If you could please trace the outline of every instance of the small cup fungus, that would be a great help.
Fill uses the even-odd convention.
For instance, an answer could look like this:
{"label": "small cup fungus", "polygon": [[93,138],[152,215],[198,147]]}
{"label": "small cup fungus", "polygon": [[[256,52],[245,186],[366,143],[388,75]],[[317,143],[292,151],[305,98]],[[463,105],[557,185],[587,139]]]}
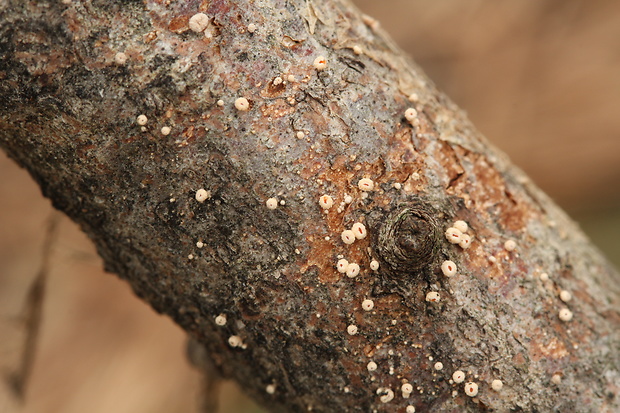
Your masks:
{"label": "small cup fungus", "polygon": [[464,387],[465,391],[466,394],[471,397],[475,397],[478,393],[478,386],[476,383],[472,382],[467,382]]}
{"label": "small cup fungus", "polygon": [[125,65],[128,59],[127,55],[126,54],[122,52],[118,52],[117,54],[116,52],[114,59],[116,64],[121,65]]}
{"label": "small cup fungus", "polygon": [[370,191],[374,190],[374,183],[371,179],[367,178],[362,178],[358,183],[358,188],[363,191]]}
{"label": "small cup fungus", "polygon": [[203,188],[200,189],[195,192],[195,198],[198,202],[202,203],[206,200],[210,198],[210,195],[209,191],[208,191]]}
{"label": "small cup fungus", "polygon": [[517,245],[516,246],[516,242],[513,240],[507,240],[504,244],[504,246],[505,250],[510,252],[515,250]]}
{"label": "small cup fungus", "polygon": [[560,300],[561,300],[564,302],[569,302],[572,298],[572,296],[570,292],[566,290],[562,290],[559,295]]}
{"label": "small cup fungus", "polygon": [[408,122],[411,123],[417,118],[418,114],[417,110],[411,107],[405,111],[405,117]]}
{"label": "small cup fungus", "polygon": [[503,387],[503,382],[500,380],[496,379],[494,380],[493,380],[491,384],[491,388],[495,391],[500,391]]}
{"label": "small cup fungus", "polygon": [[461,236],[461,242],[460,240],[459,245],[462,249],[466,249],[470,247],[471,243],[471,239],[470,235],[463,233]]}
{"label": "small cup fungus", "polygon": [[314,60],[313,64],[316,70],[320,71],[324,70],[327,66],[327,61],[325,57],[323,56],[319,56]]}
{"label": "small cup fungus", "polygon": [[354,223],[351,229],[355,235],[356,240],[357,239],[363,239],[367,236],[367,232],[366,227],[361,223],[358,222]]}
{"label": "small cup fungus", "polygon": [[202,13],[198,13],[194,15],[189,19],[189,28],[193,31],[197,33],[203,32],[209,24],[209,18],[206,14]]}
{"label": "small cup fungus", "polygon": [[249,106],[250,106],[249,102],[246,98],[242,97],[241,97],[235,100],[235,106],[237,110],[241,111],[245,111],[249,110]]}
{"label": "small cup fungus", "polygon": [[468,226],[467,222],[460,220],[458,220],[454,222],[452,226],[453,227],[459,230],[463,233],[466,233],[468,230]]}
{"label": "small cup fungus", "polygon": [[374,303],[373,301],[369,299],[365,299],[362,303],[362,309],[365,311],[371,311],[374,307]]}
{"label": "small cup fungus", "polygon": [[347,271],[347,267],[349,266],[349,262],[345,259],[341,259],[337,262],[336,267],[338,272],[342,273],[346,273]]}
{"label": "small cup fungus", "polygon": [[413,386],[409,383],[404,383],[401,387],[402,394],[403,398],[408,398],[413,391]]}
{"label": "small cup fungus", "polygon": [[234,348],[242,346],[242,340],[239,336],[235,335],[229,337],[228,342],[229,345]]}
{"label": "small cup fungus", "polygon": [[454,244],[458,244],[461,242],[463,233],[459,230],[453,227],[451,227],[446,230],[445,235],[446,239],[451,243]]}
{"label": "small cup fungus", "polygon": [[380,401],[383,403],[387,403],[393,400],[394,398],[394,393],[391,389],[387,388],[378,388],[376,392],[378,396],[379,394],[380,396]]}
{"label": "small cup fungus", "polygon": [[346,244],[353,244],[356,239],[355,234],[352,230],[345,230],[341,233],[341,237],[342,241]]}
{"label": "small cup fungus", "polygon": [[456,274],[457,269],[456,264],[452,261],[447,260],[442,263],[441,268],[442,271],[445,276],[450,277]]}
{"label": "small cup fungus", "polygon": [[465,373],[462,371],[458,370],[453,373],[452,378],[453,381],[458,384],[463,382],[465,379]]}
{"label": "small cup fungus", "polygon": [[346,270],[346,275],[350,278],[354,278],[359,274],[360,270],[360,268],[358,264],[354,263],[349,263]]}
{"label": "small cup fungus", "polygon": [[278,206],[278,200],[275,198],[269,198],[266,202],[266,204],[267,208],[273,210],[277,208]]}
{"label": "small cup fungus", "polygon": [[327,210],[329,209],[333,206],[334,202],[332,197],[328,195],[322,195],[319,199],[319,204],[323,209]]}
{"label": "small cup fungus", "polygon": [[566,322],[570,321],[573,317],[573,313],[567,308],[562,308],[559,312],[558,317],[559,315],[560,320]]}

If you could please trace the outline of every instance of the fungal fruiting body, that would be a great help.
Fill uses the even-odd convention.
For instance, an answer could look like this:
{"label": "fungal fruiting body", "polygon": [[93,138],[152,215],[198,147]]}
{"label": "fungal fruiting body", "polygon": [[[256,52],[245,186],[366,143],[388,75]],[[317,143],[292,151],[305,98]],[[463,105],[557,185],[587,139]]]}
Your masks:
{"label": "fungal fruiting body", "polygon": [[362,302],[362,309],[365,311],[371,311],[374,307],[374,303],[372,300],[368,299],[367,299]]}
{"label": "fungal fruiting body", "polygon": [[270,384],[266,386],[265,390],[268,394],[272,394],[271,395],[275,393],[276,388],[275,384]]}
{"label": "fungal fruiting body", "polygon": [[559,317],[561,321],[567,322],[573,319],[573,313],[567,308],[562,308],[559,312]]}
{"label": "fungal fruiting body", "polygon": [[349,263],[346,270],[346,275],[350,278],[354,278],[359,274],[360,270],[360,268],[358,264],[354,263]]}
{"label": "fungal fruiting body", "polygon": [[409,405],[410,406],[407,406],[405,411],[407,412],[405,413],[415,413],[416,411],[415,407],[411,405]]}
{"label": "fungal fruiting body", "polygon": [[478,386],[476,383],[472,382],[467,382],[464,387],[465,391],[466,394],[471,397],[475,397],[478,393]]}
{"label": "fungal fruiting body", "polygon": [[507,240],[504,244],[504,246],[505,250],[510,252],[515,250],[516,248],[516,242],[513,240]]}
{"label": "fungal fruiting body", "polygon": [[367,370],[370,372],[376,371],[377,369],[377,365],[374,361],[370,361],[367,365]]}
{"label": "fungal fruiting body", "polygon": [[453,373],[452,378],[453,382],[458,384],[463,382],[465,379],[465,373],[462,371],[458,370]]}
{"label": "fungal fruiting body", "polygon": [[443,363],[441,362],[436,362],[434,365],[434,369],[439,371],[443,369]]}
{"label": "fungal fruiting body", "polygon": [[246,98],[242,97],[241,97],[235,100],[235,106],[237,110],[241,111],[245,111],[249,110],[249,102]]}
{"label": "fungal fruiting body", "polygon": [[408,398],[413,391],[413,386],[409,383],[404,383],[401,387],[402,397],[404,398]]}
{"label": "fungal fruiting body", "polygon": [[551,379],[552,383],[556,384],[556,385],[560,384],[562,380],[562,376],[559,374],[557,373],[553,375]]}
{"label": "fungal fruiting body", "polygon": [[452,227],[457,229],[463,233],[466,233],[468,230],[468,225],[465,221],[459,220],[458,220],[453,223]]}
{"label": "fungal fruiting body", "polygon": [[374,190],[374,183],[371,179],[367,178],[362,178],[358,183],[358,188],[363,191],[370,191]]}
{"label": "fungal fruiting body", "polygon": [[275,198],[271,198],[267,199],[266,203],[265,203],[268,209],[274,210],[275,209],[278,207],[278,200]]}
{"label": "fungal fruiting body", "polygon": [[338,272],[342,273],[346,273],[347,271],[347,267],[349,266],[349,262],[345,259],[341,259],[337,262],[336,267]]}
{"label": "fungal fruiting body", "polygon": [[208,191],[203,188],[200,189],[195,192],[195,199],[199,202],[201,203],[210,198],[210,194],[209,191]]}
{"label": "fungal fruiting body", "polygon": [[370,263],[370,269],[373,271],[377,271],[379,268],[379,262],[375,260],[372,260]]}
{"label": "fungal fruiting body", "polygon": [[220,326],[224,326],[227,322],[227,318],[226,315],[222,314],[219,314],[215,319],[215,321],[216,325]]}
{"label": "fungal fruiting body", "polygon": [[376,390],[377,395],[380,395],[380,401],[383,403],[387,403],[393,400],[394,398],[394,393],[391,389],[387,388],[380,388]]}
{"label": "fungal fruiting body", "polygon": [[461,242],[463,233],[459,230],[453,227],[451,227],[446,230],[445,234],[446,238],[450,243],[454,244],[458,244]]}
{"label": "fungal fruiting body", "polygon": [[239,347],[242,345],[242,340],[239,336],[235,335],[229,337],[228,342],[229,345],[234,348]]}
{"label": "fungal fruiting body", "polygon": [[426,301],[429,302],[436,302],[440,301],[440,297],[439,293],[433,291],[426,294]]}
{"label": "fungal fruiting body", "polygon": [[462,234],[461,237],[461,242],[460,240],[459,245],[462,249],[466,249],[470,247],[471,243],[471,239],[470,235],[466,234]]}
{"label": "fungal fruiting body", "polygon": [[327,61],[325,57],[323,56],[319,56],[314,60],[313,64],[316,70],[321,71],[325,69],[327,65]]}
{"label": "fungal fruiting body", "polygon": [[408,108],[405,112],[405,116],[406,120],[410,123],[413,123],[417,118],[418,114],[416,109],[412,108]]}
{"label": "fungal fruiting body", "polygon": [[209,23],[209,19],[207,15],[203,13],[198,13],[194,15],[189,19],[189,28],[193,31],[197,33],[203,32],[207,27]]}
{"label": "fungal fruiting body", "polygon": [[333,206],[334,202],[332,197],[328,195],[322,195],[319,199],[319,204],[324,210],[328,210],[329,209]]}
{"label": "fungal fruiting body", "polygon": [[452,261],[447,260],[442,263],[441,268],[442,271],[445,276],[450,277],[456,274],[457,269],[456,264]]}
{"label": "fungal fruiting body", "polygon": [[565,290],[562,290],[559,295],[559,298],[564,302],[568,302],[571,300],[572,296],[570,292]]}
{"label": "fungal fruiting body", "polygon": [[161,129],[161,131],[162,135],[166,136],[170,134],[171,132],[171,128],[167,126],[163,126]]}
{"label": "fungal fruiting body", "polygon": [[248,32],[250,33],[254,33],[256,31],[257,27],[254,23],[250,23],[247,27]]}
{"label": "fungal fruiting body", "polygon": [[351,244],[356,240],[355,233],[351,230],[344,230],[341,234],[341,238],[344,243],[347,244]]}
{"label": "fungal fruiting body", "polygon": [[148,120],[147,116],[143,114],[142,114],[138,116],[136,120],[138,124],[138,125],[143,126],[147,124]]}
{"label": "fungal fruiting body", "polygon": [[354,325],[349,325],[347,328],[347,333],[350,335],[356,335],[358,331],[358,327]]}
{"label": "fungal fruiting body", "polygon": [[203,248],[204,244],[202,241],[197,241],[196,243],[196,247],[200,249],[201,248]]}
{"label": "fungal fruiting body", "polygon": [[358,222],[354,223],[351,229],[353,232],[356,239],[363,239],[367,236],[367,232],[366,227],[361,223]]}
{"label": "fungal fruiting body", "polygon": [[126,61],[127,63],[128,58],[126,54],[122,52],[117,52],[114,59],[116,64],[121,65],[125,65]]}
{"label": "fungal fruiting body", "polygon": [[503,382],[500,380],[496,379],[492,381],[491,385],[492,389],[496,391],[500,391],[503,387]]}

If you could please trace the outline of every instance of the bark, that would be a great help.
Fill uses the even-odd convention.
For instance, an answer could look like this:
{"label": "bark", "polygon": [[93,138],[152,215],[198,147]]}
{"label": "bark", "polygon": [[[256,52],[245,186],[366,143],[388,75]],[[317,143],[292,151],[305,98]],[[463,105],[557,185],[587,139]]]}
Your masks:
{"label": "bark", "polygon": [[[128,281],[138,296],[175,320],[206,352],[220,375],[236,379],[247,392],[272,411],[405,411],[407,405],[422,411],[619,411],[620,327],[618,275],[566,215],[472,127],[464,115],[391,42],[373,20],[362,15],[346,0],[80,1],[66,2],[9,0],[0,5],[0,146],[38,181],[44,195],[82,227],[96,245],[107,269]],[[457,220],[468,221],[472,247],[465,249],[449,242],[443,234]],[[340,234],[357,222],[364,222],[369,236],[346,245]],[[336,270],[340,256],[361,266],[358,277],[349,278]],[[201,11],[211,20],[204,34],[189,30],[189,19]],[[456,263],[458,274],[446,278],[440,267],[445,259]],[[336,204],[325,212],[318,202],[321,195],[330,195]],[[480,389],[474,398],[465,394],[465,382],[475,382]],[[363,191],[357,186],[362,177],[372,179],[375,190]],[[454,383],[451,375],[458,369],[467,375],[464,383]],[[235,100],[246,97],[250,110],[237,110]],[[574,316],[563,322],[557,314],[566,306]],[[410,396],[403,397],[401,385],[408,382],[414,387]],[[418,111],[410,123],[403,117],[409,106]],[[320,55],[328,62],[322,71],[313,64]],[[270,197],[281,201],[275,210],[265,206]],[[558,296],[563,289],[573,294],[566,304]],[[439,292],[439,302],[426,301],[428,292]],[[207,200],[196,201],[196,191],[205,188]],[[361,308],[365,299],[374,301],[372,311]],[[490,388],[495,379],[504,382],[501,391]],[[505,241],[515,240],[516,250],[507,251]],[[140,114],[149,118],[143,128],[136,121]],[[218,315],[226,316],[225,326],[215,323]],[[369,268],[373,259],[381,265],[375,272]],[[366,367],[371,360],[378,366],[374,372]]]}

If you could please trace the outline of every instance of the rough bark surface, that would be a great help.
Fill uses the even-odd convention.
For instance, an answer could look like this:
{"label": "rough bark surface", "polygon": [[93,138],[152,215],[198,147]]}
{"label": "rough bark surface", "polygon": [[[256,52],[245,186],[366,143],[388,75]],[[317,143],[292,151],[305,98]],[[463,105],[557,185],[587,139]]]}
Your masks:
{"label": "rough bark surface", "polygon": [[[137,295],[171,317],[205,348],[220,375],[236,379],[247,392],[273,411],[405,411],[408,405],[420,411],[545,411],[614,412],[620,410],[620,290],[618,276],[573,223],[471,126],[462,113],[387,40],[375,21],[361,15],[345,0],[32,1],[6,0],[0,3],[0,145],[32,174],[54,206],[73,218],[95,242],[108,270],[129,281]],[[457,220],[469,222],[470,249],[449,243],[443,233]],[[369,236],[346,245],[340,235],[357,221],[365,224]],[[188,20],[200,11],[211,19],[204,33],[191,31]],[[340,256],[362,268],[354,279],[336,270]],[[440,267],[444,259],[456,262],[458,274],[446,278]],[[362,177],[372,179],[375,189],[365,192],[357,187]],[[318,201],[322,195],[332,196],[335,205],[324,211]],[[559,310],[565,307],[572,311],[572,321],[560,321]],[[466,395],[467,381],[478,384],[476,397]],[[246,97],[250,110],[237,110],[235,100]],[[452,373],[463,370],[466,382],[453,383]],[[410,123],[403,115],[409,106],[418,111]],[[411,382],[414,392],[404,398],[402,384]],[[321,71],[313,64],[320,55],[328,65]],[[265,207],[269,197],[280,201],[276,210]],[[558,296],[563,289],[573,294],[566,304]],[[207,190],[204,203],[194,197],[200,188]],[[438,292],[440,301],[426,301],[428,292]],[[504,382],[501,391],[490,388],[493,379]],[[149,118],[143,128],[135,121],[140,114]],[[517,243],[512,252],[503,246],[509,238]],[[361,308],[366,299],[374,301],[372,311]],[[369,266],[373,259],[381,265],[375,272]],[[225,316],[225,325],[215,323],[218,315]]]}

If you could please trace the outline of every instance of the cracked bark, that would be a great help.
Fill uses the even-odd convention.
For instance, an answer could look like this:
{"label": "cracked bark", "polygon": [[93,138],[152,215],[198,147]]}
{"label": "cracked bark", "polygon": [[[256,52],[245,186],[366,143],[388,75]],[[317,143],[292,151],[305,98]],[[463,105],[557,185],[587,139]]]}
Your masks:
{"label": "cracked bark", "polygon": [[[179,323],[205,350],[220,375],[236,379],[248,393],[273,411],[404,411],[409,404],[419,411],[619,411],[620,291],[617,274],[565,214],[474,129],[463,115],[391,42],[373,20],[361,15],[347,1],[74,1],[70,3],[11,0],[0,4],[0,146],[29,171],[55,206],[80,224],[96,245],[107,269],[128,281],[138,296]],[[456,219],[468,221],[473,241],[467,250],[451,244],[441,235]],[[370,235],[346,246],[339,236],[355,222],[364,222]],[[343,276],[334,268],[339,255],[362,267],[356,279]],[[463,385],[450,381],[455,369],[480,386],[476,398],[465,395]],[[188,30],[189,18],[201,11],[212,20],[204,34]],[[439,267],[446,259],[456,262],[458,274],[447,279]],[[393,228],[401,211],[422,209],[399,228]],[[325,213],[317,201],[323,193],[332,196],[336,204]],[[366,193],[356,187],[361,177],[374,180],[375,189]],[[233,103],[241,96],[250,100],[249,111],[238,111]],[[418,115],[412,125],[403,118],[407,107],[416,107]],[[265,201],[273,196],[286,203],[274,210],[266,209]],[[312,64],[320,54],[327,59],[327,69],[318,72]],[[558,311],[567,306],[575,316],[569,322],[560,321]],[[211,192],[202,204],[193,197],[200,187]],[[403,398],[400,389],[404,382],[413,384],[413,394]],[[565,304],[557,297],[561,290],[571,291],[573,299]],[[440,293],[439,303],[424,300],[431,290]],[[364,298],[375,302],[372,312],[360,308]],[[505,383],[501,392],[490,389],[494,378]],[[503,248],[509,238],[518,243],[515,252]],[[239,336],[243,346],[231,348],[229,337]],[[143,129],[135,121],[141,113],[149,119]],[[122,65],[114,59],[120,51],[129,59]],[[373,258],[382,264],[376,272],[368,268]],[[220,313],[227,317],[224,327],[214,323]],[[392,401],[384,402],[387,388],[396,394]],[[349,324],[359,327],[356,335],[347,334]],[[369,360],[379,365],[377,371],[367,371]],[[436,242],[419,234],[441,234]],[[171,127],[170,135],[160,133],[163,126]]]}

